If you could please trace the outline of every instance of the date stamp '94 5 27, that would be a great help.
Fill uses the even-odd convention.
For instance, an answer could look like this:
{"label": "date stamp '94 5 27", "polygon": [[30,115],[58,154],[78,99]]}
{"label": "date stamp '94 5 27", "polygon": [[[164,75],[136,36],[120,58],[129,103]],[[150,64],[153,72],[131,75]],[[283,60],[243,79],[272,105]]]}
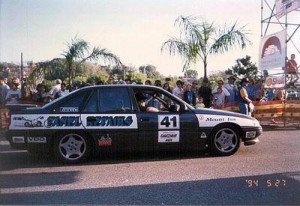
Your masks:
{"label": "date stamp '94 5 27", "polygon": [[245,181],[248,188],[257,187],[275,188],[286,187],[287,185],[287,180],[283,179],[265,179],[249,178],[250,179],[246,179]]}

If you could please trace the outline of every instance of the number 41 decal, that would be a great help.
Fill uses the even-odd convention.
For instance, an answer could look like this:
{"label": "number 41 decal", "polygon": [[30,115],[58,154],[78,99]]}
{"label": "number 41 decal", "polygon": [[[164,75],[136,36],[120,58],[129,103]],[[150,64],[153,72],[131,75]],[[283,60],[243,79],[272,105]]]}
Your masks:
{"label": "number 41 decal", "polygon": [[179,129],[180,123],[179,119],[179,115],[159,115],[158,118],[158,129]]}

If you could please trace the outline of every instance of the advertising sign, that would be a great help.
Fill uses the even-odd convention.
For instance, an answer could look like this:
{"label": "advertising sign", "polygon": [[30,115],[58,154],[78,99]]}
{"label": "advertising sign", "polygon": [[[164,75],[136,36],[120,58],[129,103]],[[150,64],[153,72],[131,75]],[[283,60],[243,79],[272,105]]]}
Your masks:
{"label": "advertising sign", "polygon": [[298,8],[300,8],[300,0],[276,0],[276,17],[279,18],[280,18],[290,12],[297,9]]}
{"label": "advertising sign", "polygon": [[285,67],[286,45],[286,30],[282,30],[281,32],[276,33],[266,36],[262,37],[260,46],[259,57],[259,65],[261,70],[268,70],[278,68],[282,69],[282,67]]}

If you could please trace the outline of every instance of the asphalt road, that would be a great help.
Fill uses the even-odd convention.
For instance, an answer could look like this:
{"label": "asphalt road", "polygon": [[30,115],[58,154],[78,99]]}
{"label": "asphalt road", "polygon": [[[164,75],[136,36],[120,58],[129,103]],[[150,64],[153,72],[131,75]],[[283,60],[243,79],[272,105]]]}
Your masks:
{"label": "asphalt road", "polygon": [[120,204],[175,205],[180,204],[245,205],[300,205],[300,130],[276,130],[274,131],[265,131],[260,139],[260,143],[249,147],[242,146],[237,154],[229,157],[210,157],[203,154],[168,154],[137,156],[130,154],[123,156],[98,157],[87,164],[81,165],[58,165],[55,161],[45,157],[32,159],[25,151],[12,150],[6,141],[0,137],[0,204],[4,205],[21,204],[34,204],[38,205],[45,204]]}

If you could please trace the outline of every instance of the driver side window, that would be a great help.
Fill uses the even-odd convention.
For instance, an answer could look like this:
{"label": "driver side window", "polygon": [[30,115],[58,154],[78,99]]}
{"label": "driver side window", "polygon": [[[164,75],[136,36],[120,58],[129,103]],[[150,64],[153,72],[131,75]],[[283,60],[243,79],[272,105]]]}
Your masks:
{"label": "driver side window", "polygon": [[163,93],[156,90],[145,90],[138,89],[140,90],[135,91],[135,95],[137,93],[141,93],[146,99],[146,107],[153,107],[157,109],[162,112],[178,112],[180,109],[180,104],[176,101],[171,98],[166,94]]}

